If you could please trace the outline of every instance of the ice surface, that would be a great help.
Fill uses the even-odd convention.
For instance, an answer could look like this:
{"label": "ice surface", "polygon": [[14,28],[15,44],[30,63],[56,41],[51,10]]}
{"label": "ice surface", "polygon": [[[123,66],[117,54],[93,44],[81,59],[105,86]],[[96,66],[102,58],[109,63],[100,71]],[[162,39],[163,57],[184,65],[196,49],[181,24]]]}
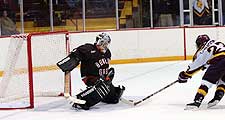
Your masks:
{"label": "ice surface", "polygon": [[[170,87],[155,95],[151,97],[146,101],[137,106],[133,107],[128,105],[121,102],[118,104],[107,104],[101,103],[95,106],[91,109],[87,111],[83,110],[74,110],[63,97],[39,98],[34,99],[37,101],[34,109],[26,110],[16,110],[0,111],[0,120],[132,120],[194,120],[202,120],[225,119],[225,99],[223,98],[219,104],[213,108],[207,109],[207,102],[214,96],[215,86],[212,87],[207,95],[204,100],[202,105],[199,110],[195,111],[189,110],[191,111],[184,110],[186,104],[192,102],[196,92],[201,82],[201,76],[205,73],[201,72],[194,75],[193,78],[186,83],[183,84],[177,83]],[[147,63],[133,64],[113,65],[116,71],[115,77],[113,83],[116,85],[124,85],[126,88],[123,97],[129,99],[139,100],[147,96],[164,87],[172,82],[176,80],[178,75],[181,70],[186,70],[187,65],[192,61],[173,61],[171,62],[151,62]],[[78,92],[85,87],[80,79],[79,74],[79,69],[76,68],[72,73],[73,85],[73,93],[74,95]]]}

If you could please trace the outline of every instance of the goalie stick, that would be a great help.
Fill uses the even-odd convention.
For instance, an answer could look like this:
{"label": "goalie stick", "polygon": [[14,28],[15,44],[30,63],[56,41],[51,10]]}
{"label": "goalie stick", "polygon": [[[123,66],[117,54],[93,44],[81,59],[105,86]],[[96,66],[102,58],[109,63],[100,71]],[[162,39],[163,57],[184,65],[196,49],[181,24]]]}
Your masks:
{"label": "goalie stick", "polygon": [[[73,103],[81,104],[85,104],[86,102],[85,100],[81,100],[76,98],[77,97],[72,97],[71,94],[71,75],[70,71],[66,71],[64,75],[64,98],[69,101],[69,104],[75,104]],[[69,54],[70,48],[68,43],[69,41],[69,36],[67,32],[66,35],[66,52],[68,56]]]}
{"label": "goalie stick", "polygon": [[70,94],[65,93],[64,96],[69,102],[71,104],[77,103],[78,104],[85,104],[87,102],[85,100],[81,100],[74,97],[70,96]]}
{"label": "goalie stick", "polygon": [[64,90],[64,96],[69,102],[71,104],[75,103],[80,104],[84,104],[87,102],[84,100],[78,99],[75,97],[73,97],[69,94],[71,94],[70,91],[70,72],[65,72],[65,79],[64,83],[65,81],[64,85],[65,83]]}
{"label": "goalie stick", "polygon": [[135,102],[136,101],[130,100],[128,100],[124,98],[121,98],[120,100],[125,103],[130,105],[135,106],[139,104],[153,96],[158,93],[159,93],[169,87],[173,85],[179,81],[177,80],[173,82],[162,88],[148,96],[140,100]]}

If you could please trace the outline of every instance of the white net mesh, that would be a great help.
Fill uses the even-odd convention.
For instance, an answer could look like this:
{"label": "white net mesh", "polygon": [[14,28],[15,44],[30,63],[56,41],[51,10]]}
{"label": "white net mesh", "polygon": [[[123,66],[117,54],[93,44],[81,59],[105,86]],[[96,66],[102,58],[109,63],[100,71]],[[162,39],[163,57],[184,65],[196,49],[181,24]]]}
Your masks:
{"label": "white net mesh", "polygon": [[0,101],[1,103],[10,102],[13,100],[19,99],[22,98],[27,97],[29,92],[29,81],[27,73],[28,73],[28,69],[27,56],[26,52],[27,48],[25,40],[26,40],[26,35],[19,35],[17,36],[12,36],[12,37],[9,44],[7,57],[1,82],[0,83]]}
{"label": "white net mesh", "polygon": [[56,67],[56,63],[66,56],[66,46],[65,33],[60,33],[56,34],[36,35],[35,35],[31,37],[32,47],[32,59],[34,71],[34,83],[36,97],[37,95],[46,96],[56,96],[64,91],[64,75],[62,71],[58,70],[58,67]]}
{"label": "white net mesh", "polygon": [[[66,34],[62,32],[57,33],[41,34],[35,35],[31,35],[31,46],[33,73],[32,72],[33,78],[33,84],[34,96],[57,96],[64,92],[64,73],[60,71],[56,65],[57,62],[66,56]],[[18,35],[16,36],[12,36],[9,44],[6,62],[4,63],[5,67],[3,73],[2,80],[0,80],[0,108],[15,108],[26,107],[30,105],[30,84],[28,72],[28,54],[27,43],[28,45],[27,39],[28,39],[27,35]]]}

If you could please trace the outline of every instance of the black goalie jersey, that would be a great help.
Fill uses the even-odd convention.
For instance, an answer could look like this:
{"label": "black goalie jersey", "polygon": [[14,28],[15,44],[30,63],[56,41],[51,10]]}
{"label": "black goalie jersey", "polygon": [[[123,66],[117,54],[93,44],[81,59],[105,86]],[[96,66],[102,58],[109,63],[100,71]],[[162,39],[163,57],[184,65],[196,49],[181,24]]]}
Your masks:
{"label": "black goalie jersey", "polygon": [[79,46],[80,47],[74,49],[71,53],[71,55],[72,55],[79,58],[81,62],[81,77],[88,76],[99,76],[106,75],[108,71],[109,66],[109,62],[111,58],[111,53],[109,49],[104,53],[100,52],[95,45],[91,44],[86,44]]}

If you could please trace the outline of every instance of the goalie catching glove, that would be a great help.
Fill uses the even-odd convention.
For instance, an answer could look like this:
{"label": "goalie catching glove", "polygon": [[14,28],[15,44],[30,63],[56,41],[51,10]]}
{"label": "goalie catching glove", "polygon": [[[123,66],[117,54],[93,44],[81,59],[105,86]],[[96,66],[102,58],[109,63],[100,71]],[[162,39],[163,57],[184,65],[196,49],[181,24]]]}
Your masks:
{"label": "goalie catching glove", "polygon": [[108,74],[106,75],[101,77],[108,85],[111,84],[115,74],[115,72],[114,68],[110,68],[108,71]]}
{"label": "goalie catching glove", "polygon": [[179,83],[186,83],[188,79],[192,77],[193,76],[190,76],[187,72],[183,71],[179,73],[178,80]]}

